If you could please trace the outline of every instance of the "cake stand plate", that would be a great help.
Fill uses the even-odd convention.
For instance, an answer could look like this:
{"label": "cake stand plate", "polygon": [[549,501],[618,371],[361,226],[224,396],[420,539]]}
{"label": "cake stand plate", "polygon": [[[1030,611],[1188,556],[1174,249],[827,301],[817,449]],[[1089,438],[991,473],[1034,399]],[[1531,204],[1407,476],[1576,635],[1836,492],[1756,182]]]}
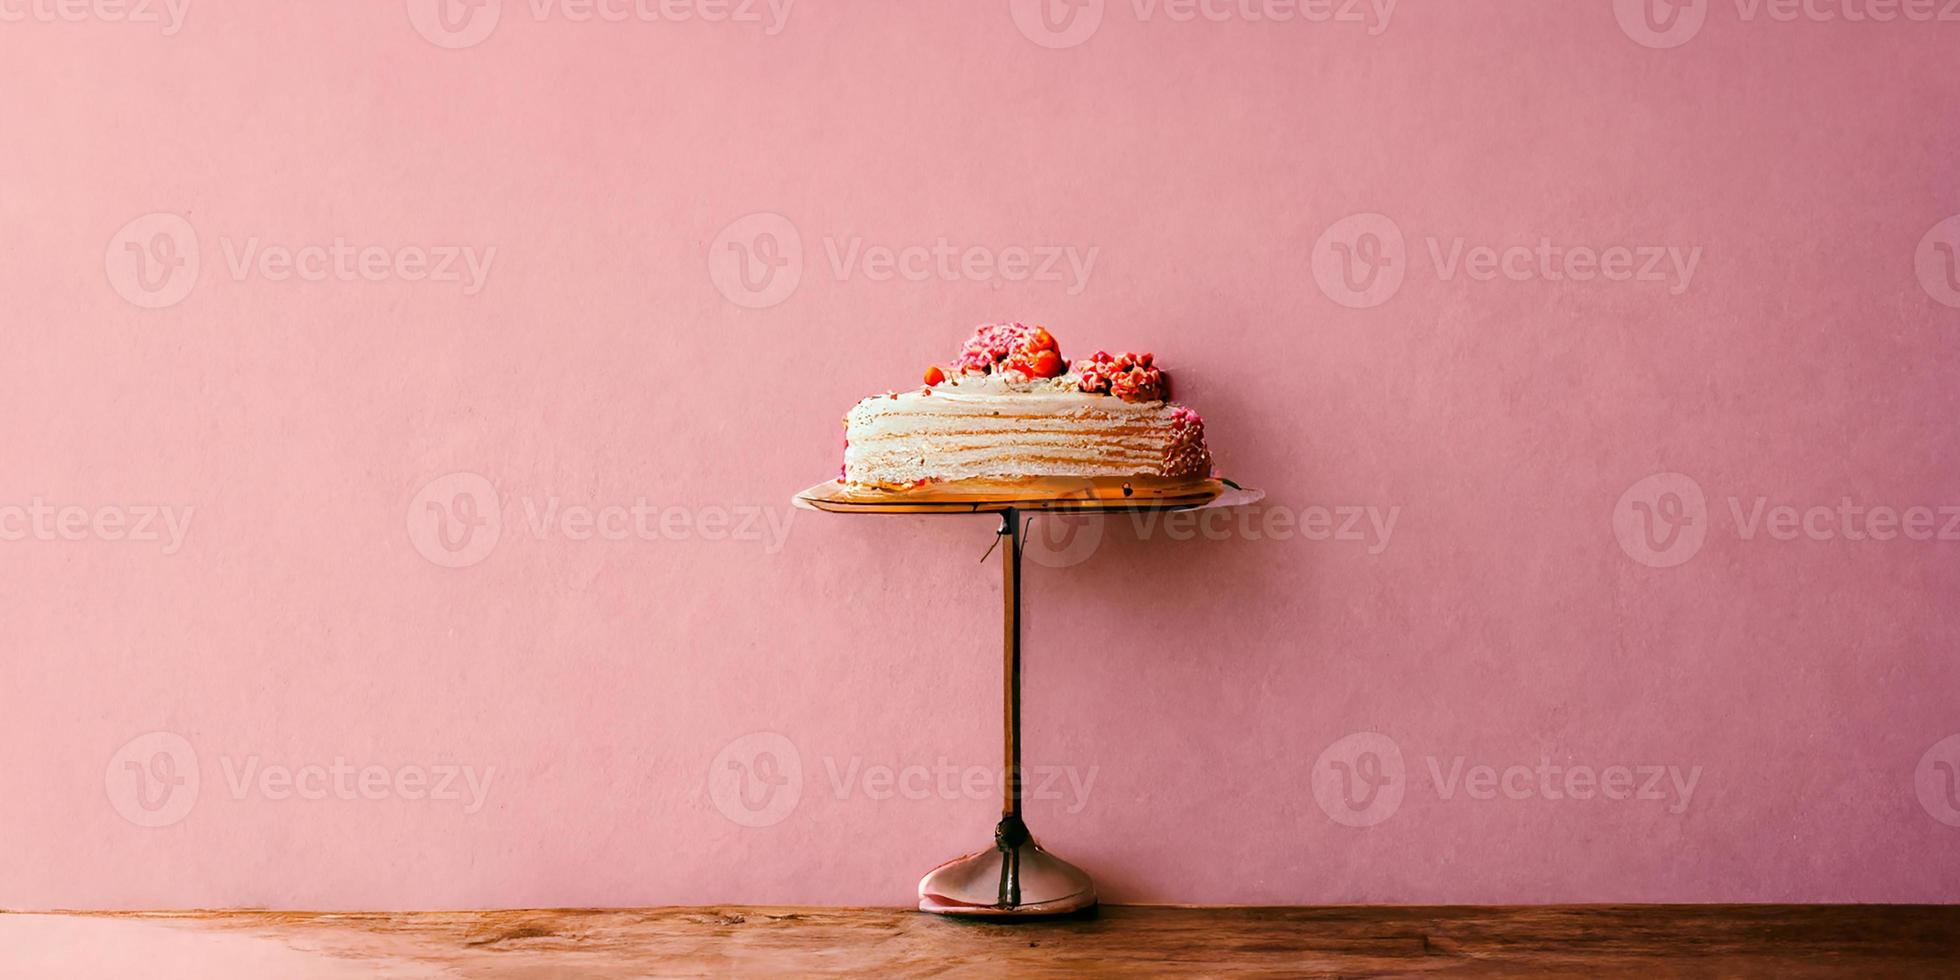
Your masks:
{"label": "cake stand plate", "polygon": [[836,513],[891,514],[1000,514],[998,536],[1008,544],[1002,551],[1003,611],[1004,802],[992,846],[942,864],[925,875],[918,887],[919,909],[944,915],[996,919],[1030,919],[1080,912],[1098,903],[1094,883],[1085,872],[1039,847],[1023,821],[1021,759],[1021,604],[1023,512],[1111,512],[1164,511],[1240,506],[1258,502],[1265,494],[1219,480],[1171,481],[1042,478],[985,484],[932,485],[903,489],[866,489],[832,481],[811,487],[792,498],[796,507]]}
{"label": "cake stand plate", "polygon": [[840,513],[996,513],[1011,509],[1027,511],[1112,511],[1177,510],[1249,504],[1263,498],[1263,491],[1244,489],[1216,478],[1197,481],[1155,481],[1112,479],[1035,478],[1024,480],[990,482],[962,481],[957,485],[929,484],[915,489],[878,489],[855,486],[834,480],[805,489],[792,500],[800,508]]}

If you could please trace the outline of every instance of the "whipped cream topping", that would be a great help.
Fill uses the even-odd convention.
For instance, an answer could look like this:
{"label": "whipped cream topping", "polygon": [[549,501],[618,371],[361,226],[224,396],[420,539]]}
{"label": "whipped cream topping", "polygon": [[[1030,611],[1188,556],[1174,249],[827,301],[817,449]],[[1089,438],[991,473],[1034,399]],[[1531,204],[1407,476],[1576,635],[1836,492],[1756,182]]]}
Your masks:
{"label": "whipped cream topping", "polygon": [[1073,374],[1050,378],[1033,378],[1011,373],[963,373],[950,376],[946,381],[932,387],[933,394],[982,394],[1003,395],[1074,391],[1079,389]]}

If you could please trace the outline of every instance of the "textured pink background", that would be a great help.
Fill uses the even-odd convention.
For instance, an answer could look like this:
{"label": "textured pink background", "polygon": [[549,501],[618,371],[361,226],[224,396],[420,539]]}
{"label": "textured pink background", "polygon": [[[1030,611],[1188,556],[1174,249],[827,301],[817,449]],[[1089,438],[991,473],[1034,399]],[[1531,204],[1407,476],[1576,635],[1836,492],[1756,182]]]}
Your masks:
{"label": "textured pink background", "polygon": [[[1085,806],[1037,800],[1029,819],[1046,843],[1094,872],[1110,900],[1195,902],[1960,901],[1960,830],[1939,820],[1940,741],[1960,730],[1960,542],[1744,539],[1728,504],[1960,505],[1960,318],[1913,263],[1928,230],[1960,209],[1960,24],[1782,22],[1720,2],[1681,47],[1637,44],[1605,2],[1404,0],[1387,25],[1182,21],[1111,0],[1093,36],[1064,49],[1033,44],[1002,3],[798,3],[773,37],[756,24],[539,22],[516,0],[481,44],[450,51],[424,40],[401,3],[193,3],[179,32],[104,21],[0,23],[0,330],[0,506],[195,507],[183,548],[98,539],[0,541],[0,739],[8,746],[0,907],[429,907],[733,902],[906,903],[920,871],[989,839],[988,799],[837,797],[826,765],[992,765],[998,742],[998,583],[987,519],[795,517],[779,550],[754,540],[578,540],[528,531],[525,502],[768,509],[837,468],[839,415],[861,394],[910,384],[979,321],[1046,321],[1069,350],[1154,349],[1207,421],[1226,474],[1270,490],[1267,510],[1400,508],[1385,548],[1344,540],[1173,540],[1117,523],[1073,566],[1029,563],[1028,761],[1095,771]],[[230,273],[225,249],[261,242],[495,247],[483,289],[408,280],[302,282]],[[1702,250],[1691,284],[1442,278],[1425,243],[1665,246]],[[461,763],[495,773],[480,811],[450,800],[233,798],[226,766]],[[838,277],[824,249],[865,244],[1070,245],[1097,256],[1086,282]],[[1690,802],[1444,798],[1427,770],[1480,764],[1701,767]],[[1408,238],[1400,290],[1369,309],[1336,304],[1314,276],[1316,240],[1348,214],[1380,212]],[[711,273],[721,230],[751,212],[778,214],[801,235],[801,283],[759,310],[732,302]],[[1705,544],[1682,565],[1652,568],[1614,536],[1622,492],[1667,471],[1706,492]],[[426,561],[409,529],[432,479],[479,473],[505,510],[494,550],[463,568]],[[196,230],[202,271],[180,303],[146,310],[118,295],[119,228],[162,211]],[[709,779],[755,731],[780,734],[801,762],[800,800],[764,827],[732,820]],[[1322,750],[1369,731],[1403,754],[1401,805],[1367,827],[1335,823],[1314,790],[1337,773]],[[186,814],[154,829],[124,818],[127,744],[155,730],[182,738],[202,779]]]}

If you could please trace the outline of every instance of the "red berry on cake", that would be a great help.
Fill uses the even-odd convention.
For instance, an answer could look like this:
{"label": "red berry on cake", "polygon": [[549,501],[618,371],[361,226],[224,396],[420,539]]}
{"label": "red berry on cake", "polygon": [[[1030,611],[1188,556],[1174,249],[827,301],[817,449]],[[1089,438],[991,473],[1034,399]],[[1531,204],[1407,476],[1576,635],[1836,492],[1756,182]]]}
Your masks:
{"label": "red berry on cake", "polygon": [[924,374],[924,384],[929,387],[937,385],[945,381],[946,375],[942,368],[936,365],[928,367]]}
{"label": "red berry on cake", "polygon": [[[1051,334],[1040,326],[1017,323],[982,325],[963,345],[959,358],[959,369],[964,373],[1015,373],[1027,378],[1043,378],[1059,376],[1061,364],[1059,346]],[[1055,371],[1049,375],[1040,372],[1045,369],[1038,356],[1045,351],[1055,355]]]}
{"label": "red berry on cake", "polygon": [[1051,347],[1037,352],[1033,359],[1033,375],[1042,378],[1053,378],[1061,375],[1065,368],[1058,352],[1052,348],[1052,340],[1050,340]]}

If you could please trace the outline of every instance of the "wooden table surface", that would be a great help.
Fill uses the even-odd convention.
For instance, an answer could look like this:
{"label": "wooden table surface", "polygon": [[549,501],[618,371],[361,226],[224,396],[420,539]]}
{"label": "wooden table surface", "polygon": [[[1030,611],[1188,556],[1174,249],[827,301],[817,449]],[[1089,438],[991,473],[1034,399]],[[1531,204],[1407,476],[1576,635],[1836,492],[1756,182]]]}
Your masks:
{"label": "wooden table surface", "polygon": [[371,914],[247,912],[0,914],[0,977],[442,977],[535,978],[575,976],[1051,976],[1076,974],[1248,976],[1478,976],[1639,974],[1734,976],[1960,976],[1960,906],[1637,906],[1217,908],[1105,907],[1091,917],[1038,923],[994,924],[946,920],[907,910],[727,906],[638,910],[573,910]]}

